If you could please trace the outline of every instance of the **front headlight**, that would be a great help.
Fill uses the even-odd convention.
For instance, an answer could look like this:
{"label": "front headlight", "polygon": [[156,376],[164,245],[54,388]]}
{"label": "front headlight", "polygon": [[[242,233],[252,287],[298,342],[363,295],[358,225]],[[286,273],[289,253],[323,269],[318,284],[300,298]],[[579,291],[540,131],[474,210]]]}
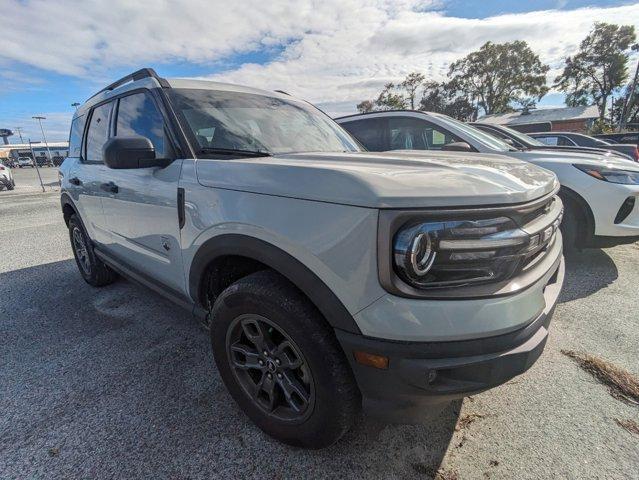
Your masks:
{"label": "front headlight", "polygon": [[437,220],[405,225],[396,232],[393,239],[393,262],[395,271],[402,280],[412,287],[420,290],[500,281],[509,278],[524,265],[526,261],[545,248],[561,223],[561,215],[557,209],[554,221],[538,232],[530,233],[519,227],[510,217],[499,217],[473,220],[463,219]]}
{"label": "front headlight", "polygon": [[603,166],[582,165],[576,164],[574,166],[585,173],[599,180],[618,184],[635,185],[639,185],[639,172],[637,171],[616,169]]}

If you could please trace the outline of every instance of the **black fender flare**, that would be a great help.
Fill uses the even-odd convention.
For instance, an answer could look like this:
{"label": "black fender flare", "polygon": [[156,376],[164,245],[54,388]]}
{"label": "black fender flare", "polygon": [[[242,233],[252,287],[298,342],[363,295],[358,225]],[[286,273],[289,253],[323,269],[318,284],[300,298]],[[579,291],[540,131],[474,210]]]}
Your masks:
{"label": "black fender flare", "polygon": [[203,307],[205,304],[203,296],[202,280],[210,263],[220,257],[231,255],[246,257],[259,262],[273,269],[285,277],[305,294],[323,315],[332,327],[357,334],[362,334],[352,316],[343,304],[326,284],[301,262],[288,253],[269,243],[251,236],[236,234],[224,234],[209,239],[201,245],[193,258],[189,273],[189,294],[198,306]]}
{"label": "black fender flare", "polygon": [[[67,205],[73,209],[76,214],[78,214],[78,210],[75,205],[71,197],[67,192],[63,192],[61,195],[60,199],[62,211],[64,212],[65,208]],[[64,219],[68,227],[68,218],[65,214]]]}

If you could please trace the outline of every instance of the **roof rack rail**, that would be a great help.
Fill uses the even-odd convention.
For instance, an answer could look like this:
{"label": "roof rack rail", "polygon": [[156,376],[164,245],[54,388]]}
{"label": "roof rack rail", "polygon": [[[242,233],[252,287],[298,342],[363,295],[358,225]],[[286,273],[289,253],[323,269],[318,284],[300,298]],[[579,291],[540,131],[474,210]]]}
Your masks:
{"label": "roof rack rail", "polygon": [[107,91],[111,91],[120,86],[128,82],[140,80],[144,78],[155,78],[160,84],[164,88],[170,87],[169,86],[168,82],[163,78],[158,75],[153,68],[143,68],[123,77],[102,89],[90,97],[87,101],[103,92]]}

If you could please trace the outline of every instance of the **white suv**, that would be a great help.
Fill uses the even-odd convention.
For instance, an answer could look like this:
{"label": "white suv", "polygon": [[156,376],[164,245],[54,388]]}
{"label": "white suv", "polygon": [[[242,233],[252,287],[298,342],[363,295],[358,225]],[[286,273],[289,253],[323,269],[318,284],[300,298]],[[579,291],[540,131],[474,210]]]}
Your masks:
{"label": "white suv", "polygon": [[498,138],[479,129],[441,114],[418,111],[386,111],[340,117],[337,121],[371,151],[410,150],[399,154],[414,158],[420,154],[416,150],[428,150],[465,152],[471,160],[476,153],[498,153],[529,162],[552,171],[556,174],[561,184],[559,195],[564,203],[566,211],[562,228],[566,248],[603,247],[639,241],[639,163],[611,156],[572,152],[517,149]]}
{"label": "white suv", "polygon": [[454,399],[492,388],[527,370],[542,353],[564,274],[560,226],[562,208],[555,174],[527,163],[491,154],[469,161],[465,153],[412,156],[362,152],[351,136],[314,106],[285,94],[207,81],[159,78],[152,69],[143,69],[105,88],[77,109],[71,125],[70,154],[62,166],[62,208],[80,275],[92,286],[104,286],[116,280],[116,272],[141,282],[188,309],[210,327],[213,352],[220,375],[237,404],[260,428],[281,441],[314,449],[332,444],[349,428],[360,408],[397,421],[421,421]]}

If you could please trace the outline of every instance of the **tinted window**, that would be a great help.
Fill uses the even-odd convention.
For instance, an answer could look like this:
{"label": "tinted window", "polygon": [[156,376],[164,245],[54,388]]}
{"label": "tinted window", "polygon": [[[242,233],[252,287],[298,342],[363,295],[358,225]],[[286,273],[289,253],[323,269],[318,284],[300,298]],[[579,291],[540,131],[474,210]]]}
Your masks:
{"label": "tinted window", "polygon": [[575,144],[572,140],[566,137],[562,136],[558,137],[557,138],[557,145],[562,146],[574,146]]}
{"label": "tinted window", "polygon": [[558,145],[558,138],[555,136],[549,136],[545,137],[535,137],[543,143],[547,145],[554,146]]}
{"label": "tinted window", "polygon": [[347,122],[340,124],[352,135],[369,151],[380,151],[389,150],[386,146],[384,131],[386,123],[386,120],[379,118],[372,118]]}
{"label": "tinted window", "polygon": [[147,138],[152,142],[158,158],[165,158],[167,150],[166,148],[167,144],[164,127],[163,119],[152,98],[149,93],[137,93],[120,98],[119,102],[116,127],[116,136],[142,136]]}
{"label": "tinted window", "polygon": [[[73,157],[81,157],[81,150],[82,138],[85,124],[86,120],[86,115],[81,116],[77,117],[72,121],[69,140],[69,155]],[[55,153],[58,155],[58,152]]]}
{"label": "tinted window", "polygon": [[440,150],[445,145],[454,142],[462,141],[459,138],[448,131],[425,120],[416,118],[405,117],[403,118],[391,118],[388,125],[390,149]]}
{"label": "tinted window", "polygon": [[86,161],[102,162],[103,158],[102,149],[108,138],[109,124],[109,116],[112,103],[107,103],[94,109],[92,114],[87,135],[86,148]]}

